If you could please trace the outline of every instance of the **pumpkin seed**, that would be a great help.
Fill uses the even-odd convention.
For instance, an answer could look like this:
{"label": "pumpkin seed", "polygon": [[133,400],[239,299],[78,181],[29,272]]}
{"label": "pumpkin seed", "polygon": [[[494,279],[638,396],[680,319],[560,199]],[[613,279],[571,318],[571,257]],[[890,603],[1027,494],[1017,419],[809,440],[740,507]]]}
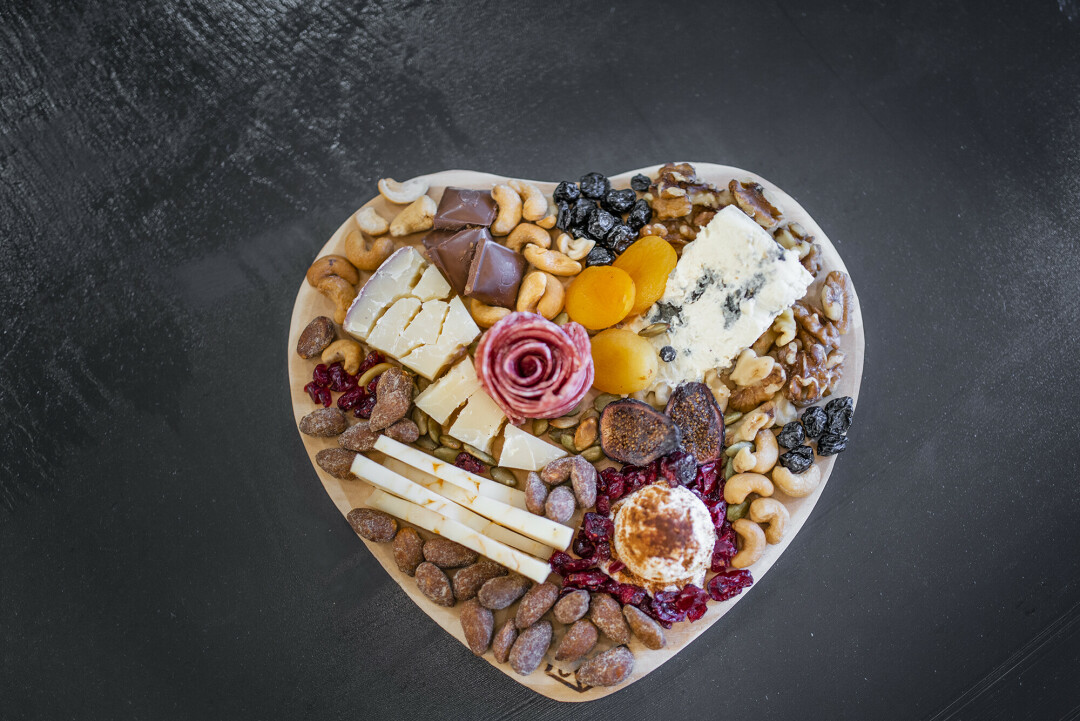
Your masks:
{"label": "pumpkin seed", "polygon": [[427,436],[423,436],[418,439],[414,444],[418,446],[429,452],[433,451],[439,446]]}
{"label": "pumpkin seed", "polygon": [[420,436],[426,436],[428,431],[428,418],[426,414],[418,408],[414,408],[411,415],[412,419],[417,426],[418,427]]}
{"label": "pumpkin seed", "polygon": [[493,479],[498,482],[511,487],[515,487],[517,484],[517,478],[510,470],[500,467],[492,467],[490,472]]}
{"label": "pumpkin seed", "polygon": [[604,393],[597,396],[593,404],[595,411],[602,412],[607,405],[621,398],[621,396],[614,394]]}
{"label": "pumpkin seed", "polygon": [[742,412],[736,412],[731,413],[724,416],[724,421],[725,425],[731,424],[742,418],[743,414]]}
{"label": "pumpkin seed", "polygon": [[549,438],[554,442],[559,443],[563,434],[563,432],[557,429],[550,429],[548,433]]}
{"label": "pumpkin seed", "polygon": [[583,422],[591,418],[599,418],[599,412],[592,408],[588,408],[585,412],[581,417],[581,421]]}
{"label": "pumpkin seed", "polygon": [[586,449],[581,454],[582,457],[589,461],[594,463],[598,462],[604,458],[604,454],[600,446],[596,445]]}
{"label": "pumpkin seed", "polygon": [[733,458],[728,458],[727,462],[726,462],[724,475],[725,481],[730,479],[734,475]]}
{"label": "pumpkin seed", "polygon": [[733,458],[743,448],[750,448],[753,444],[749,441],[745,441],[733,444],[724,451],[726,457]]}
{"label": "pumpkin seed", "polygon": [[727,519],[729,522],[733,522],[745,516],[752,500],[749,497],[741,503],[737,505],[729,505],[727,509]]}
{"label": "pumpkin seed", "polygon": [[573,434],[569,433],[561,435],[560,442],[565,449],[571,453],[576,453],[576,448],[574,443]]}
{"label": "pumpkin seed", "polygon": [[434,450],[434,455],[441,460],[448,463],[454,463],[460,451],[444,446],[440,446]]}
{"label": "pumpkin seed", "polygon": [[457,450],[462,450],[462,443],[456,439],[446,434],[442,434],[439,438],[440,444],[449,448]]}
{"label": "pumpkin seed", "polygon": [[559,313],[553,320],[554,323],[560,326],[565,325],[569,320],[569,315],[565,311]]}
{"label": "pumpkin seed", "polygon": [[532,422],[532,433],[536,436],[540,436],[548,430],[549,424],[548,419],[534,419]]}
{"label": "pumpkin seed", "polygon": [[424,391],[432,382],[426,378],[422,377],[417,377],[416,382],[416,386],[419,391]]}
{"label": "pumpkin seed", "polygon": [[497,462],[492,456],[468,444],[464,444],[463,448],[465,452],[490,466],[495,466]]}
{"label": "pumpkin seed", "polygon": [[598,423],[596,418],[586,418],[578,427],[574,435],[574,441],[575,449],[580,452],[585,450],[592,446],[597,441],[598,433]]}
{"label": "pumpkin seed", "polygon": [[579,422],[577,418],[573,416],[566,416],[550,421],[550,425],[554,428],[564,430],[572,428],[578,425]]}
{"label": "pumpkin seed", "polygon": [[656,336],[666,332],[669,330],[669,324],[660,322],[649,325],[638,332],[638,335],[647,338]]}
{"label": "pumpkin seed", "polygon": [[428,437],[437,444],[439,443],[439,439],[442,434],[442,429],[440,424],[433,419],[430,419],[428,425]]}

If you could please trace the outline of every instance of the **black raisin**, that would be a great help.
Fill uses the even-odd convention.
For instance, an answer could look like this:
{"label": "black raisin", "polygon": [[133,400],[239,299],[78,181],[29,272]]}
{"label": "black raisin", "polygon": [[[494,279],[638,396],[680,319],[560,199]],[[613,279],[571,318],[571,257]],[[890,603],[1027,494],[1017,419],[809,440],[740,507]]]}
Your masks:
{"label": "black raisin", "polygon": [[553,199],[557,202],[565,202],[570,203],[580,199],[580,191],[576,184],[569,181],[562,181],[557,186],[553,194]]}
{"label": "black raisin", "polygon": [[610,182],[605,176],[599,173],[594,172],[585,174],[579,181],[580,191],[584,197],[598,200],[604,197],[610,188]]}
{"label": "black raisin", "polygon": [[592,249],[586,257],[585,262],[586,266],[605,265],[609,265],[615,260],[615,256],[610,250],[598,244]]}
{"label": "black raisin", "polygon": [[583,198],[574,202],[571,206],[571,226],[581,226],[587,223],[590,215],[597,206],[594,202]]}
{"label": "black raisin", "polygon": [[825,407],[825,411],[827,418],[825,429],[827,433],[840,435],[847,432],[851,424],[853,415],[853,401],[851,397],[843,397],[830,400]]}
{"label": "black raisin", "polygon": [[676,356],[676,350],[671,346],[665,346],[661,348],[659,354],[660,358],[665,362],[670,362],[674,360]]}
{"label": "black raisin", "polygon": [[831,456],[842,452],[846,449],[847,437],[844,435],[828,432],[824,432],[817,441],[818,455],[823,456]]}
{"label": "black raisin", "polygon": [[805,438],[804,430],[800,422],[796,420],[786,424],[778,435],[777,440],[780,445],[789,449],[793,449],[803,445]]}
{"label": "black raisin", "polygon": [[636,200],[636,193],[632,190],[628,189],[616,190],[612,189],[606,193],[602,202],[602,206],[611,213],[618,215],[625,213],[631,208]]}
{"label": "black raisin", "polygon": [[616,223],[609,232],[605,239],[606,245],[617,255],[621,254],[632,244],[636,241],[636,233],[623,223]]}
{"label": "black raisin", "polygon": [[589,217],[588,224],[588,229],[591,237],[598,240],[605,239],[617,221],[614,215],[601,208],[595,208]]}
{"label": "black raisin", "polygon": [[827,417],[824,411],[819,407],[812,407],[805,410],[802,415],[802,423],[805,431],[805,435],[809,438],[817,438],[824,430],[827,421]]}
{"label": "black raisin", "polygon": [[642,174],[637,174],[631,178],[630,183],[632,189],[639,192],[644,192],[648,190],[651,182],[649,178]]}
{"label": "black raisin", "polygon": [[644,226],[649,223],[652,217],[652,212],[647,202],[643,199],[639,199],[632,207],[627,216],[626,222],[633,230],[637,231]]}
{"label": "black raisin", "polygon": [[570,228],[572,216],[572,212],[569,203],[562,201],[557,202],[558,212],[556,223],[556,227],[564,231]]}
{"label": "black raisin", "polygon": [[793,449],[779,456],[778,463],[793,473],[800,474],[809,469],[813,463],[814,459],[814,453],[812,447],[803,445]]}

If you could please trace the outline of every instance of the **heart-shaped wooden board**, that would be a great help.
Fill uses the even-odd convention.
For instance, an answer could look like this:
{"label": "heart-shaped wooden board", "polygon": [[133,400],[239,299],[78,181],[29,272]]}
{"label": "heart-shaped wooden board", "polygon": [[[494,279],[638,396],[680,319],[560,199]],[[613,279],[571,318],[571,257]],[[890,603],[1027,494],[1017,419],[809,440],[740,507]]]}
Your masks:
{"label": "heart-shaped wooden board", "polygon": [[[783,542],[767,547],[762,558],[750,567],[755,585],[727,602],[709,602],[707,614],[696,622],[682,622],[666,632],[667,645],[659,651],[648,650],[636,638],[628,645],[636,660],[630,679],[615,687],[579,687],[573,674],[578,664],[555,663],[554,650],[560,637],[559,628],[545,661],[530,676],[520,677],[506,664],[497,663],[489,650],[483,658],[512,679],[550,698],[571,702],[594,700],[620,690],[656,669],[706,631],[758,584],[802,528],[825,488],[838,456],[818,459],[823,481],[809,497],[789,498],[777,489],[775,497],[784,503],[791,516]],[[822,270],[809,292],[816,299],[822,280],[830,269],[846,271],[844,263],[822,229],[797,202],[770,182],[750,172],[728,166],[694,162],[700,179],[725,188],[732,178],[760,182],[787,220],[799,222],[814,236],[822,254]],[[287,350],[290,388],[296,424],[316,407],[302,387],[310,381],[315,360],[303,360],[294,352],[301,332],[314,317],[321,315],[334,316],[331,302],[302,280],[307,268],[296,268],[301,281],[292,316]],[[400,572],[394,562],[391,545],[364,541],[377,561],[422,610],[459,642],[465,644],[457,607],[447,608],[435,605],[418,590],[415,579]],[[360,480],[339,480],[324,472],[314,461],[317,451],[338,446],[335,439],[317,438],[300,434],[316,473],[331,499],[344,516],[354,507],[364,506],[372,487]],[[846,355],[844,374],[833,396],[850,396],[857,402],[863,364],[864,334],[857,296],[852,288],[852,329],[841,338],[841,349]],[[461,170],[450,170],[422,176],[430,185],[428,194],[437,201],[446,187],[487,189],[508,179],[491,174]],[[329,254],[344,254],[345,236],[357,226],[351,215],[312,259]],[[652,166],[610,177],[613,188],[628,188],[630,177],[640,172],[654,178],[660,166]],[[404,206],[394,206],[378,195],[363,206],[375,208],[389,220]],[[557,183],[533,181],[549,198]],[[399,240],[398,244],[419,244],[422,233]],[[496,612],[495,629],[500,628],[509,611]],[[479,660],[463,672],[486,673]],[[576,527],[580,520],[580,510],[569,524]],[[596,649],[606,648],[609,644],[604,641]]]}

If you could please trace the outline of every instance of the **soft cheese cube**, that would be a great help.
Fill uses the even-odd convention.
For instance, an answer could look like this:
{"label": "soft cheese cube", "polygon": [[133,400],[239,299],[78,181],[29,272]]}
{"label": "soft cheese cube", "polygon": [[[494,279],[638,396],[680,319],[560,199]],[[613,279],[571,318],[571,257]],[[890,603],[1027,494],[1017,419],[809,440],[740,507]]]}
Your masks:
{"label": "soft cheese cube", "polygon": [[658,352],[665,346],[673,347],[677,354],[673,361],[661,363],[654,387],[665,385],[672,388],[684,381],[700,381],[708,369],[728,367],[741,350],[749,346],[768,328],[779,314],[804,295],[813,278],[802,266],[796,252],[784,249],[764,230],[734,205],[721,210],[684,249],[676,267],[669,276],[663,297],[643,315],[627,325],[634,332],[654,323],[667,323],[670,331],[649,338]]}
{"label": "soft cheese cube", "polygon": [[420,253],[413,247],[407,246],[393,253],[374,273],[362,287],[347,313],[343,326],[346,332],[361,340],[366,340],[379,317],[397,300],[411,294],[413,288],[418,282],[427,265]]}
{"label": "soft cheese cube", "polygon": [[463,405],[473,393],[481,388],[471,358],[465,357],[441,378],[429,386],[415,398],[415,405],[440,424],[445,424],[453,412]]}
{"label": "soft cheese cube", "polygon": [[568,454],[563,448],[547,442],[513,425],[507,425],[504,432],[504,441],[498,462],[501,467],[538,471],[551,462]]}
{"label": "soft cheese cube", "polygon": [[470,397],[468,401],[447,433],[455,438],[471,445],[487,453],[491,452],[492,444],[506,418],[499,406],[482,390],[477,390]]}

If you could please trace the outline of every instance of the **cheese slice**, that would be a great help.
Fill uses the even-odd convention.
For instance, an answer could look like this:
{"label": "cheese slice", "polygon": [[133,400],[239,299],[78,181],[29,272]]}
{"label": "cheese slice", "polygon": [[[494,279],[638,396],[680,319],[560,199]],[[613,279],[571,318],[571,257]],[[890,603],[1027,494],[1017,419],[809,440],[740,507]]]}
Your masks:
{"label": "cheese slice", "polygon": [[545,582],[551,571],[550,564],[527,555],[483,535],[476,531],[433,510],[377,490],[367,499],[367,505],[397,517],[407,522],[461,544],[499,564],[539,583]]}
{"label": "cheese slice", "polygon": [[488,394],[479,388],[469,398],[464,408],[458,415],[454,423],[446,432],[451,436],[487,453],[491,452],[493,442],[507,418],[501,409]]}
{"label": "cheese slice", "polygon": [[419,312],[422,304],[418,299],[411,297],[406,297],[398,300],[387,310],[377,322],[367,339],[369,345],[393,357],[399,357],[393,351],[400,343],[406,327]]}
{"label": "cheese slice", "polygon": [[424,473],[394,458],[387,456],[382,460],[382,465],[400,475],[458,504],[457,510],[450,513],[435,509],[449,517],[482,532],[495,540],[542,559],[548,559],[552,552],[552,548],[487,520],[464,507],[469,498],[469,493],[456,486],[445,482],[429,474]]}
{"label": "cheese slice", "polygon": [[420,253],[414,247],[406,246],[393,253],[373,274],[361,288],[347,313],[343,327],[346,332],[361,340],[366,340],[376,321],[395,301],[410,294],[427,265]]}
{"label": "cheese slice", "polygon": [[404,356],[417,347],[436,342],[449,307],[447,302],[439,300],[430,300],[423,303],[419,312],[403,331],[399,332],[392,345],[387,351],[395,357],[399,358]]}
{"label": "cheese slice", "polygon": [[451,295],[451,287],[436,265],[429,265],[412,291],[413,295],[423,301],[438,300],[444,300]]}
{"label": "cheese slice", "polygon": [[550,462],[567,455],[566,450],[545,441],[513,425],[507,424],[504,433],[504,441],[499,458],[499,467],[521,469],[531,471],[539,471]]}
{"label": "cheese slice", "polygon": [[428,379],[434,380],[443,368],[479,335],[480,329],[473,320],[459,297],[455,296],[449,303],[449,308],[437,342],[419,347],[400,359],[403,364]]}
{"label": "cheese slice", "polygon": [[429,474],[469,492],[470,496],[467,507],[501,525],[553,548],[564,550],[572,541],[573,529],[518,507],[512,506],[479,493],[486,484],[499,485],[391,439],[383,435],[376,441],[375,448]]}
{"label": "cheese slice", "polygon": [[439,423],[444,425],[453,412],[467,401],[469,397],[480,388],[472,359],[466,356],[438,380],[416,396],[414,404]]}

